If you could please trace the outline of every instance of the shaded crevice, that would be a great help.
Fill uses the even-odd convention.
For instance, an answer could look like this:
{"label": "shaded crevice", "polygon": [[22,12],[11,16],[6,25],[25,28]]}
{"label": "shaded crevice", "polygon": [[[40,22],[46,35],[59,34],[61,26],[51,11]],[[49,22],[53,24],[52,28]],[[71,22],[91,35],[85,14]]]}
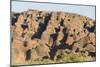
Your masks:
{"label": "shaded crevice", "polygon": [[23,45],[25,47],[29,46],[27,45],[27,41],[25,41]]}
{"label": "shaded crevice", "polygon": [[96,57],[96,53],[94,52],[89,52],[89,56]]}
{"label": "shaded crevice", "polygon": [[51,49],[49,55],[50,53],[50,59],[53,60],[54,60],[55,54],[56,56],[57,49],[56,45],[53,44],[53,46],[51,46]]}
{"label": "shaded crevice", "polygon": [[15,22],[16,23],[18,18],[20,14],[21,13],[17,13],[13,15],[11,19],[13,19],[11,21],[11,25],[14,26],[15,26]]}
{"label": "shaded crevice", "polygon": [[37,32],[33,35],[31,39],[37,38],[41,38],[42,33],[44,32],[50,19],[50,16],[45,16],[44,23],[40,23],[39,25],[38,32]]}
{"label": "shaded crevice", "polygon": [[64,37],[61,41],[65,42],[66,41],[68,37],[68,33],[66,33],[67,28],[64,28],[63,31]]}
{"label": "shaded crevice", "polygon": [[25,22],[28,20],[25,19],[23,24],[21,26],[23,29],[24,31],[27,27],[28,29],[28,22]]}
{"label": "shaded crevice", "polygon": [[52,37],[53,41],[54,43],[57,39],[58,33],[53,33],[55,34],[51,34],[50,37],[51,39]]}
{"label": "shaded crevice", "polygon": [[31,59],[31,50],[30,49],[26,51],[25,56],[26,54],[26,59],[24,60],[28,60]]}
{"label": "shaded crevice", "polygon": [[94,32],[96,27],[95,25],[91,27],[86,27],[86,29],[90,32]]}
{"label": "shaded crevice", "polygon": [[64,20],[62,18],[60,24],[62,26],[64,26]]}

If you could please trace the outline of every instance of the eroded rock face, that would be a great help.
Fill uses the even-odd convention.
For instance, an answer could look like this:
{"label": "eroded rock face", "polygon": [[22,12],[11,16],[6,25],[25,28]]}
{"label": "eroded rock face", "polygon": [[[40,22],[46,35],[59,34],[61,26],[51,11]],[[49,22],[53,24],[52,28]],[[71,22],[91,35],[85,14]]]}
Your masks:
{"label": "eroded rock face", "polygon": [[59,58],[62,54],[69,53],[85,52],[89,55],[91,56],[90,52],[94,53],[96,52],[95,49],[96,49],[95,47],[96,43],[95,38],[96,37],[95,32],[95,20],[93,20],[87,17],[76,14],[71,13],[57,12],[37,11],[39,10],[30,10],[20,13],[13,13],[12,17],[11,30],[11,35],[12,53],[12,64],[24,64],[29,60],[43,60],[45,56],[46,57],[49,59],[54,60],[60,59]]}

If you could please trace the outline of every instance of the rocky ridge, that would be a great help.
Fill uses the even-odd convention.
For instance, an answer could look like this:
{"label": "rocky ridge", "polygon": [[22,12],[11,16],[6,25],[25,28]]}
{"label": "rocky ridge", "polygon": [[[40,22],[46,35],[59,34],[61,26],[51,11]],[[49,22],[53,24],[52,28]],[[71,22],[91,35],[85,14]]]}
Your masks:
{"label": "rocky ridge", "polygon": [[[96,42],[95,44],[96,32],[95,28],[96,24],[96,21],[88,17],[84,16],[82,16],[78,14],[63,12],[51,12],[45,11],[33,10],[29,10],[19,13],[15,13],[13,12],[11,16],[11,39],[12,59],[12,63],[13,65],[22,64],[27,64],[26,62],[31,60],[34,61],[41,61],[47,59],[53,61],[55,61],[55,63],[60,63],[61,60],[63,55],[68,55],[72,54],[83,53],[88,56],[92,58],[97,57],[95,56],[96,50]],[[91,61],[90,59],[86,61]],[[62,62],[66,62],[68,61],[64,61]],[[31,63],[34,64],[34,63],[35,62]],[[77,61],[79,61],[78,59]]]}

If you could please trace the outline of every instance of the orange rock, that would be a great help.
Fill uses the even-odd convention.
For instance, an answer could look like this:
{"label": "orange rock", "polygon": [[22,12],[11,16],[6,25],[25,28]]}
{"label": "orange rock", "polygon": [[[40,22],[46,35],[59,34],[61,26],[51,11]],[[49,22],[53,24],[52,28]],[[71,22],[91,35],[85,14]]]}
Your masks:
{"label": "orange rock", "polygon": [[65,43],[69,45],[73,45],[72,44],[74,41],[73,37],[68,37]]}
{"label": "orange rock", "polygon": [[58,33],[57,40],[60,41],[64,38],[64,36],[63,31],[64,27],[60,27],[60,31]]}
{"label": "orange rock", "polygon": [[96,39],[95,33],[89,33],[88,38],[90,39],[87,41],[93,45],[96,45],[96,41],[95,37]]}
{"label": "orange rock", "polygon": [[28,49],[37,48],[35,47],[39,45],[38,39],[33,39],[35,40],[29,40],[27,46]]}
{"label": "orange rock", "polygon": [[25,49],[23,46],[23,42],[19,40],[15,39],[14,39],[12,43],[12,64],[25,64],[25,57],[24,53]]}
{"label": "orange rock", "polygon": [[29,24],[28,22],[29,30],[33,32],[37,32],[39,26],[38,22],[34,21],[36,20],[31,20],[30,18]]}
{"label": "orange rock", "polygon": [[22,15],[21,14],[18,18],[17,22],[16,23],[22,24],[24,21],[24,16]]}
{"label": "orange rock", "polygon": [[[70,54],[70,51],[74,52],[78,49],[79,49],[78,52],[84,51],[91,52],[95,52],[95,38],[96,36],[94,32],[92,32],[88,31],[85,27],[85,25],[90,28],[90,27],[94,26],[94,20],[91,19],[87,17],[72,13],[56,12],[39,11],[37,10],[30,10],[23,12],[24,15],[20,14],[17,20],[17,22],[15,22],[15,26],[11,26],[12,38],[12,58],[13,64],[25,64],[26,60],[27,54],[26,54],[29,49],[30,51],[31,58],[29,60],[31,59],[36,60],[40,58],[42,58],[46,56],[50,58],[50,54],[48,53],[52,52],[51,49],[54,48],[50,46],[54,46],[55,46],[55,50],[59,45],[59,49],[60,48],[59,43],[61,46],[63,42],[59,42],[63,40],[63,39],[67,39],[64,41],[67,46],[72,47],[72,49],[69,48],[68,51]],[[61,53],[66,52],[62,48],[60,52],[58,48],[57,50],[59,57]],[[22,28],[22,25],[25,24],[27,25],[27,28],[25,29]],[[52,34],[58,34],[53,36],[55,37],[51,37]],[[38,33],[41,38],[38,38],[37,40]],[[54,43],[58,44],[56,46],[54,44]],[[43,25],[43,29],[42,27],[39,27]],[[16,16],[12,16],[14,17],[16,18]],[[66,36],[66,38],[63,37]],[[55,38],[55,39],[52,38],[56,37]],[[14,13],[13,15],[15,15]],[[47,22],[47,26],[46,24]],[[36,34],[36,38],[35,36]]]}

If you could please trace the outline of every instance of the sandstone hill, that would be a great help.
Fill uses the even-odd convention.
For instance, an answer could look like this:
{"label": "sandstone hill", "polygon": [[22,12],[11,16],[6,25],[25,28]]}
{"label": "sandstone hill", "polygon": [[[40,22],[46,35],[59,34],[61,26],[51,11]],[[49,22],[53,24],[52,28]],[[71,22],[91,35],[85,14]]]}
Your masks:
{"label": "sandstone hill", "polygon": [[79,14],[63,12],[53,12],[34,10],[30,10],[26,11],[19,13],[12,12],[11,19],[11,37],[12,61],[12,65],[17,65],[34,64],[44,64],[53,63],[70,62],[74,62],[87,61],[91,61],[95,60],[96,48],[96,39],[95,41],[96,35],[96,21],[88,17],[79,15]]}

